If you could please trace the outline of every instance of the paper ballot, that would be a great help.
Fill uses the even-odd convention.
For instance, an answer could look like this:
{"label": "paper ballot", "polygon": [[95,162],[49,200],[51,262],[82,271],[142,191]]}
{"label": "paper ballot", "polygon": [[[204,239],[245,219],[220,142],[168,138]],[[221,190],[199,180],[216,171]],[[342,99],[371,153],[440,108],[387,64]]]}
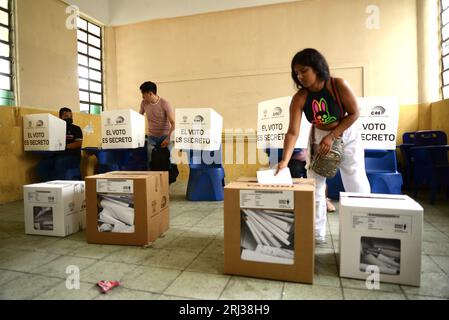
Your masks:
{"label": "paper ballot", "polygon": [[294,183],[293,182],[290,171],[288,167],[285,168],[281,170],[280,169],[279,173],[275,176],[276,170],[277,169],[273,169],[258,171],[257,174],[258,183],[263,184],[278,184],[291,185]]}

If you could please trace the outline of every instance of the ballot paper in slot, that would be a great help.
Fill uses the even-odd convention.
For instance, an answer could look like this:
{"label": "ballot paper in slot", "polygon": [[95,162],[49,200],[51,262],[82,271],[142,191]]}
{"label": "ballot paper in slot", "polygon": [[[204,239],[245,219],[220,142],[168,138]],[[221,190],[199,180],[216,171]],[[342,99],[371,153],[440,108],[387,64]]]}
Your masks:
{"label": "ballot paper in slot", "polygon": [[278,173],[276,169],[261,170],[257,172],[257,180],[259,184],[267,184],[272,185],[276,184],[291,185],[293,184],[293,178],[292,180],[290,169],[288,167],[281,169]]}
{"label": "ballot paper in slot", "polygon": [[270,210],[252,209],[241,209],[241,260],[292,265],[294,264],[294,213],[292,212]]}
{"label": "ballot paper in slot", "polygon": [[98,210],[98,228],[99,232],[129,233],[135,233],[135,221],[134,202],[133,195],[121,195],[105,193],[98,193],[98,200],[99,205]]}

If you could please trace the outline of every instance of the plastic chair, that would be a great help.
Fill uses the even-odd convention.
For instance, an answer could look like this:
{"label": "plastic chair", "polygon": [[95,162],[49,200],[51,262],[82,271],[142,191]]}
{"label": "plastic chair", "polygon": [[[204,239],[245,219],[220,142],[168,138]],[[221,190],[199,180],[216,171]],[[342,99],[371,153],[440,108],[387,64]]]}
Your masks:
{"label": "plastic chair", "polygon": [[365,150],[365,166],[368,179],[370,183],[372,193],[391,194],[401,194],[401,189],[403,181],[402,176],[397,170],[396,150]]}
{"label": "plastic chair", "polygon": [[224,199],[225,172],[222,166],[222,151],[221,148],[215,151],[197,150],[183,150],[187,153],[189,161],[189,168],[190,170],[186,195],[186,199],[192,201],[223,201]]}
{"label": "plastic chair", "polygon": [[[401,174],[397,170],[396,154],[394,150],[365,150],[365,169],[371,188],[371,193],[392,194],[401,194],[402,178]],[[341,175],[339,170],[334,178],[326,180],[328,191],[328,197],[332,199],[338,200],[340,192],[344,192],[345,190],[342,182]]]}
{"label": "plastic chair", "polygon": [[97,173],[106,173],[112,171],[120,171],[121,169],[120,165],[122,161],[123,153],[121,149],[98,149],[98,151],[96,154],[98,162],[98,166]]}
{"label": "plastic chair", "polygon": [[146,146],[141,148],[131,149],[126,149],[122,157],[121,162],[119,165],[122,171],[148,171],[148,154]]}
{"label": "plastic chair", "polygon": [[407,190],[411,190],[411,185],[413,177],[413,159],[411,153],[411,147],[415,146],[415,132],[404,132],[402,138],[403,138],[403,142],[399,147],[403,161],[402,172],[403,172],[404,188]]}
{"label": "plastic chair", "polygon": [[194,201],[224,201],[224,181],[225,175],[223,167],[191,167],[189,177],[187,191],[186,196],[187,200]]}
{"label": "plastic chair", "polygon": [[420,131],[416,132],[415,142],[416,146],[411,148],[411,152],[413,159],[414,190],[413,195],[416,199],[420,187],[428,184],[430,193],[430,203],[434,205],[439,187],[446,187],[446,196],[449,197],[449,166],[447,153],[449,150],[446,134],[442,131],[429,131]]}

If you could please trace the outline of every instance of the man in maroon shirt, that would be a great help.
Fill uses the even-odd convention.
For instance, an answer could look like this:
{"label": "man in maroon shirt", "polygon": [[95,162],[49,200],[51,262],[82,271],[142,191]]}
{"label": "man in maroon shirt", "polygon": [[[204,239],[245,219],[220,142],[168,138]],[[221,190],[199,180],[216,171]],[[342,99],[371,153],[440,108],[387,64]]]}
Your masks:
{"label": "man in maroon shirt", "polygon": [[157,85],[154,83],[149,81],[142,84],[140,88],[143,98],[140,109],[140,114],[146,114],[148,122],[148,160],[150,164],[153,149],[157,147],[167,148],[171,151],[173,144],[170,139],[170,137],[175,128],[175,119],[173,110],[169,102],[157,95]]}

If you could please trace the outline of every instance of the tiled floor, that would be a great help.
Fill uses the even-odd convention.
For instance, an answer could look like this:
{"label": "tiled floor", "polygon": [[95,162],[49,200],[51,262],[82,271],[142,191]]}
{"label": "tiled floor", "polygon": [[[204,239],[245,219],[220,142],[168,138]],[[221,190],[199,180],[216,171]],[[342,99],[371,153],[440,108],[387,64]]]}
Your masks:
{"label": "tiled floor", "polygon": [[[315,285],[309,285],[223,275],[223,202],[189,202],[184,200],[186,185],[179,182],[171,186],[170,228],[163,238],[158,239],[150,249],[120,246],[88,245],[82,232],[63,239],[25,235],[23,224],[23,205],[21,201],[0,206],[0,299],[184,299],[251,299],[255,300],[306,299],[449,299],[449,201],[443,198],[438,199],[437,205],[431,206],[424,197],[420,202],[424,207],[425,215],[422,261],[422,284],[420,288],[382,283],[379,291],[366,290],[364,281],[339,278],[335,250],[338,246],[338,212],[329,214],[328,244],[316,247]],[[81,283],[79,290],[68,290],[66,268],[72,265],[79,266]],[[122,281],[122,285],[106,295],[100,294],[95,282],[105,279]]]}

